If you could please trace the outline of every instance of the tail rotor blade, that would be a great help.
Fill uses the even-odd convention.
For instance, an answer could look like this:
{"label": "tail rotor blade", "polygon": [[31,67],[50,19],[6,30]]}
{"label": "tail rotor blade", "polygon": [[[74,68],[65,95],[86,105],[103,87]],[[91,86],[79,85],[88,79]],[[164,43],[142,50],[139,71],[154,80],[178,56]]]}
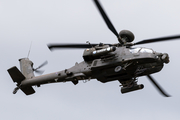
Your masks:
{"label": "tail rotor blade", "polygon": [[32,69],[38,74],[43,74],[44,72],[44,70],[38,70],[49,63],[46,61],[44,62],[40,65],[40,66],[35,69]]}
{"label": "tail rotor blade", "polygon": [[36,73],[40,75],[42,75],[44,72],[44,70],[35,70]]}
{"label": "tail rotor blade", "polygon": [[44,62],[40,65],[40,66],[35,69],[35,71],[39,69],[48,64],[48,62],[46,61]]}
{"label": "tail rotor blade", "polygon": [[157,85],[159,84],[151,77],[153,76],[148,75],[147,76],[149,79],[160,92],[160,94],[161,92],[163,96],[164,95],[166,97],[171,97],[169,95],[165,93],[165,91],[159,86],[161,85]]}

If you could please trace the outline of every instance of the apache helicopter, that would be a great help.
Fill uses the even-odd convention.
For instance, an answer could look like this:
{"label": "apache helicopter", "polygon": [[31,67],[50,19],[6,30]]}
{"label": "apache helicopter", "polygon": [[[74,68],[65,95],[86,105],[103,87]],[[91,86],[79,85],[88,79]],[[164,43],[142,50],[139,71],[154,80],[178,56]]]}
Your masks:
{"label": "apache helicopter", "polygon": [[48,44],[49,49],[52,50],[62,48],[60,49],[69,48],[84,48],[83,57],[84,61],[77,63],[71,68],[56,72],[48,74],[35,77],[34,75],[34,71],[39,71],[37,70],[47,63],[44,63],[36,69],[33,68],[33,62],[26,58],[19,59],[20,63],[20,67],[21,71],[15,66],[9,69],[8,70],[8,74],[9,73],[13,81],[17,83],[17,87],[13,91],[14,95],[20,88],[26,95],[34,94],[35,92],[32,86],[36,86],[40,87],[40,85],[45,84],[60,82],[66,82],[71,81],[75,86],[81,80],[85,80],[96,79],[103,83],[109,82],[117,80],[121,83],[120,88],[121,86],[121,93],[125,93],[137,90],[143,89],[145,85],[141,84],[137,84],[137,78],[145,75],[164,96],[169,97],[169,96],[160,86],[151,75],[152,74],[161,71],[165,63],[169,63],[169,55],[166,53],[162,53],[156,52],[152,49],[141,47],[134,48],[133,46],[143,44],[157,42],[166,41],[180,38],[180,35],[151,39],[143,40],[136,43],[131,43],[134,39],[133,33],[127,30],[123,30],[118,34],[116,30],[106,14],[98,0],[93,0],[108,27],[116,36],[119,42],[120,43],[114,44],[102,44],[104,43],[96,44]]}

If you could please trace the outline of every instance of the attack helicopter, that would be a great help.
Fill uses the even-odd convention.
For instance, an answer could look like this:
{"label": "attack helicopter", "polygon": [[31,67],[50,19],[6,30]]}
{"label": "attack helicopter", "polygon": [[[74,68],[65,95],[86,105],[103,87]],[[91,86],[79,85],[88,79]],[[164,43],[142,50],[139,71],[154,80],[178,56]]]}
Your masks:
{"label": "attack helicopter", "polygon": [[13,91],[14,95],[20,88],[26,95],[30,95],[36,92],[32,86],[36,86],[40,87],[41,85],[46,84],[60,82],[72,82],[75,86],[81,80],[85,80],[96,79],[101,82],[105,83],[118,80],[120,82],[121,92],[122,94],[145,88],[143,84],[138,84],[138,77],[145,76],[148,78],[162,95],[166,97],[170,97],[161,87],[155,80],[151,75],[152,74],[161,71],[164,65],[165,64],[169,63],[169,55],[166,53],[162,53],[156,52],[152,49],[141,47],[134,47],[132,46],[143,44],[158,42],[171,40],[180,38],[180,35],[171,36],[158,38],[150,39],[143,40],[136,43],[132,43],[134,39],[134,35],[131,31],[127,30],[123,30],[118,34],[116,30],[102,7],[102,6],[98,0],[94,0],[94,2],[106,24],[110,30],[117,38],[119,42],[115,44],[105,44],[101,43],[97,44],[92,44],[88,42],[87,44],[75,44],[77,43],[69,44],[48,44],[48,48],[51,50],[57,49],[74,48],[84,49],[83,57],[84,61],[77,63],[71,68],[56,72],[48,74],[37,76],[35,78],[34,72],[38,72],[38,69],[48,63],[46,62],[42,64],[42,65],[35,69],[33,67],[33,62],[27,58],[19,59],[20,65],[20,70],[15,66],[7,70],[13,81],[17,83],[17,87]]}

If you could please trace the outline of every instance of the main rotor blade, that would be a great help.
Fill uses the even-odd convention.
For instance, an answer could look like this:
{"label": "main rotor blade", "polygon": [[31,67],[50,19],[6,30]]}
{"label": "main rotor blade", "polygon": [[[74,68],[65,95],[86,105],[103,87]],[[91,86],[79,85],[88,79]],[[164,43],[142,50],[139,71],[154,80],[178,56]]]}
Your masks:
{"label": "main rotor blade", "polygon": [[150,43],[159,42],[172,40],[175,39],[179,39],[180,37],[180,35],[174,35],[176,36],[171,36],[158,38],[149,39],[140,41],[136,43],[133,44],[135,45],[143,44]]}
{"label": "main rotor blade", "polygon": [[151,77],[153,76],[148,75],[147,76],[150,80],[161,93],[166,97],[171,97],[169,95],[165,93],[165,91],[159,86],[161,85],[157,85],[159,84]]}
{"label": "main rotor blade", "polygon": [[85,49],[86,48],[91,48],[99,44],[49,44],[47,45],[50,50],[57,49],[64,49],[69,48],[67,49],[71,48],[75,49],[76,48],[80,49],[81,48]]}
{"label": "main rotor blade", "polygon": [[108,27],[117,37],[118,39],[119,37],[119,36],[116,30],[109,19],[105,12],[98,1],[99,0],[94,0],[95,3],[102,16]]}

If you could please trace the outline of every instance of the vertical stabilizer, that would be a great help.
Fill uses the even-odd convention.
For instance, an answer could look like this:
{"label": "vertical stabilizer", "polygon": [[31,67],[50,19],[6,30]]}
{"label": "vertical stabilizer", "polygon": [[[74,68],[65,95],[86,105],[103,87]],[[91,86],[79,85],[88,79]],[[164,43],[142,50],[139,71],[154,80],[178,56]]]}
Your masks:
{"label": "vertical stabilizer", "polygon": [[35,70],[33,67],[33,62],[27,58],[21,58],[23,59],[19,59],[20,65],[20,70],[15,66],[10,68],[7,70],[13,81],[17,83],[17,87],[15,88],[13,92],[15,94],[20,88],[26,95],[30,95],[34,93],[35,93],[35,91],[31,85],[23,85],[22,82],[27,80],[28,82],[28,79],[31,79],[36,76],[34,76],[34,71],[39,73],[43,73],[42,72],[41,70],[37,70],[39,69],[48,63],[46,62],[48,61],[46,61],[38,67]]}
{"label": "vertical stabilizer", "polygon": [[30,95],[36,92],[34,90],[32,87],[33,86],[23,86],[22,87],[21,82],[27,79],[30,79],[34,77],[33,62],[31,61],[27,58],[21,58],[23,59],[19,59],[20,63],[20,65],[21,73],[16,66],[13,67],[7,70],[9,74],[15,83],[16,82],[17,82],[17,86],[14,90],[13,93],[15,94],[20,88],[26,95]]}
{"label": "vertical stabilizer", "polygon": [[22,73],[26,78],[26,79],[30,79],[34,77],[33,63],[32,61],[31,61],[27,58],[21,58],[23,59],[19,59],[20,64],[20,68]]}
{"label": "vertical stabilizer", "polygon": [[14,82],[17,82],[17,87],[15,88],[13,92],[15,94],[20,88],[26,95],[30,95],[36,92],[34,90],[32,87],[33,86],[23,86],[25,87],[21,86],[21,82],[27,78],[20,72],[16,66],[13,67],[7,70],[9,74]]}

